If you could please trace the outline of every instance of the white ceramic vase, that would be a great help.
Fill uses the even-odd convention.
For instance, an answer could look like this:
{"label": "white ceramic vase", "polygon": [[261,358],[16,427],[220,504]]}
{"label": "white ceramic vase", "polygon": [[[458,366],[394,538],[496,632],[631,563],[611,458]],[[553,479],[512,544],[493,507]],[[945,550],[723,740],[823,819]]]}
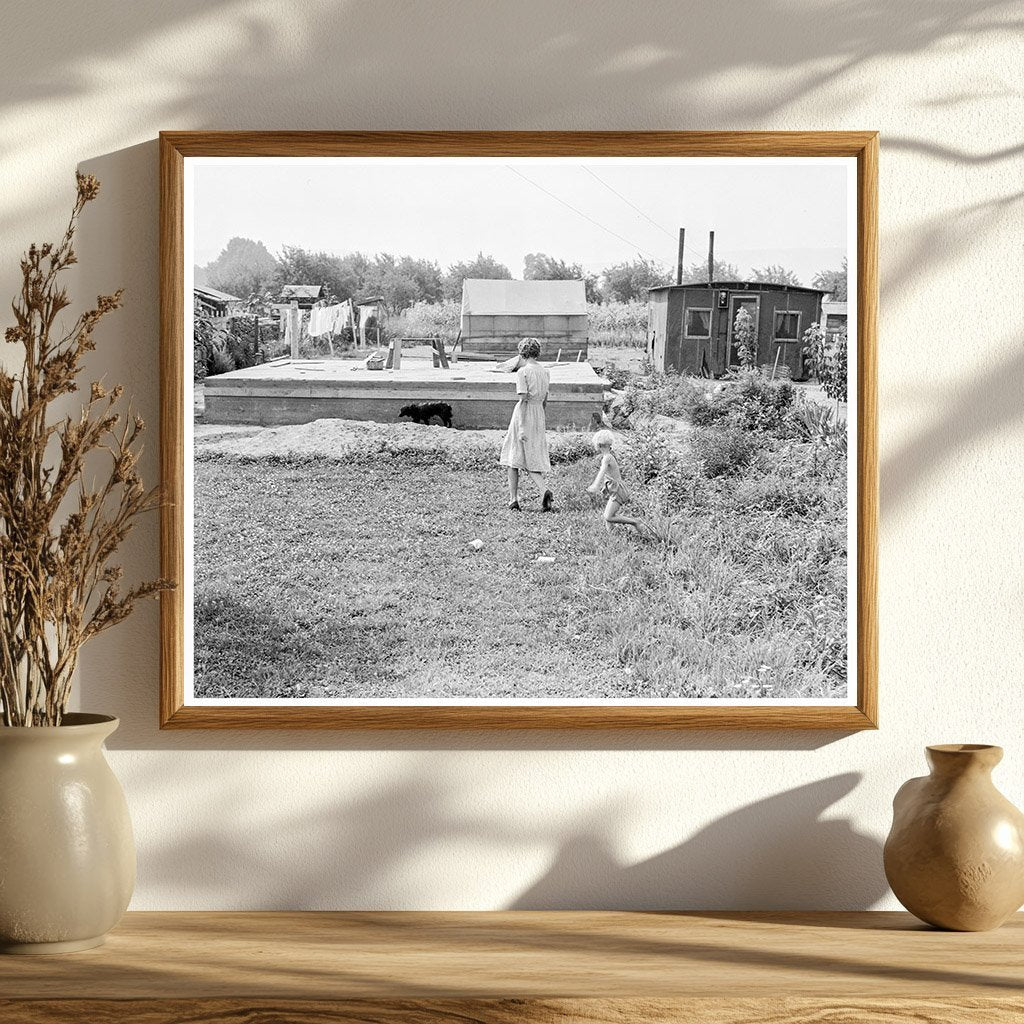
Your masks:
{"label": "white ceramic vase", "polygon": [[136,860],[131,824],[124,794],[105,757],[102,743],[119,725],[115,717],[68,713],[58,727],[0,727],[0,951],[11,953],[58,953],[87,949],[101,944],[127,908],[135,883]]}

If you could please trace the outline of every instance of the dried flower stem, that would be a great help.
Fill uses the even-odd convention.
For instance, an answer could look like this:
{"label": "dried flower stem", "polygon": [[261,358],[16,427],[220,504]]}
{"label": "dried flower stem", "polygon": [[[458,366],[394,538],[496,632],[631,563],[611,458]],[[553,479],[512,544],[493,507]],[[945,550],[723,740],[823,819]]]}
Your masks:
{"label": "dried flower stem", "polygon": [[[22,370],[15,376],[0,370],[0,707],[3,725],[58,725],[70,699],[71,685],[80,649],[92,637],[130,615],[136,601],[171,586],[165,579],[150,581],[120,592],[121,569],[109,562],[139,516],[159,505],[158,489],[146,491],[137,471],[144,422],[129,409],[124,419],[113,409],[124,392],[120,384],[108,393],[101,382],[91,382],[89,399],[79,415],[50,424],[48,410],[59,397],[79,391],[77,380],[85,354],[95,349],[92,333],[101,319],[121,305],[122,291],[97,298],[96,306],[82,313],[68,332],[60,333],[56,319],[71,302],[57,275],[78,261],[72,248],[78,219],[86,204],[98,195],[99,183],[94,177],[78,173],[76,203],[60,244],[32,245],[21,262],[22,286],[12,305],[15,323],[5,331],[6,342],[23,346]],[[106,452],[111,458],[110,474],[101,487],[85,486],[83,464],[92,452]],[[77,485],[77,501],[68,497]]]}

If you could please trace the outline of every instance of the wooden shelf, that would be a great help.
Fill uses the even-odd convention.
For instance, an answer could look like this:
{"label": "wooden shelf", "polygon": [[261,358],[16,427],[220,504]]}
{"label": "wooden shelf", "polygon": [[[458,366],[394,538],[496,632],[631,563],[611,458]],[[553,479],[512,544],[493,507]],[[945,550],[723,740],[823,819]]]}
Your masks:
{"label": "wooden shelf", "polygon": [[6,1024],[122,1024],[202,1024],[324,1024],[328,1021],[401,1022],[405,1024],[551,1022],[664,1022],[869,1024],[902,1020],[999,1024],[1024,1021],[1024,914],[993,933],[935,932],[903,913],[787,914],[552,912],[462,913],[139,913],[129,914],[101,948],[62,956],[0,956],[0,1019]]}

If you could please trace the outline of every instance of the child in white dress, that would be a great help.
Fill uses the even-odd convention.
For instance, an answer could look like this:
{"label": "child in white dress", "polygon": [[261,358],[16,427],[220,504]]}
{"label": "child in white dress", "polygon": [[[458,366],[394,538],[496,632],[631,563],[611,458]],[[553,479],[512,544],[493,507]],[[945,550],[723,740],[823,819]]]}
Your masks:
{"label": "child in white dress", "polygon": [[603,518],[606,530],[610,533],[614,524],[632,526],[639,533],[644,534],[644,524],[640,519],[620,515],[620,509],[630,501],[631,497],[622,480],[620,468],[612,450],[615,435],[608,429],[596,431],[592,442],[596,451],[602,456],[599,470],[592,484],[587,489],[588,493],[604,495],[608,499]]}
{"label": "child in white dress", "polygon": [[546,434],[545,412],[550,380],[549,371],[537,362],[541,352],[540,342],[534,338],[525,338],[518,344],[518,351],[526,363],[516,371],[516,390],[519,400],[514,408],[508,429],[502,445],[500,463],[508,468],[509,510],[520,511],[519,486],[521,473],[526,473],[542,491],[542,508],[545,512],[553,510],[553,495],[545,480],[551,469]]}

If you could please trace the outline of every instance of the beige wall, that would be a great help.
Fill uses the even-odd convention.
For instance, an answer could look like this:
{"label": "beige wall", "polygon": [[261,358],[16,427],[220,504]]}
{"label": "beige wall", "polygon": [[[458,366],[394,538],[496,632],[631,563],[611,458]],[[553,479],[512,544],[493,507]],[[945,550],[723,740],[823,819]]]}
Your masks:
{"label": "beige wall", "polygon": [[[483,129],[871,128],[881,130],[881,731],[845,737],[803,734],[551,735],[164,734],[157,731],[157,615],[151,606],[92,646],[83,662],[82,705],[123,717],[109,755],[130,796],[141,858],[135,907],[482,908],[516,906],[891,907],[879,862],[891,797],[899,782],[922,769],[925,742],[988,741],[1008,748],[999,784],[1024,805],[1024,625],[1021,525],[1024,514],[1024,360],[1020,276],[1022,201],[1020,5],[976,0],[703,2],[464,2],[187,0],[68,3],[18,0],[5,4],[0,66],[0,295],[12,293],[20,250],[57,234],[70,201],[76,164],[102,178],[104,193],[83,222],[78,298],[125,285],[128,305],[103,330],[94,370],[126,383],[155,427],[158,407],[156,133],[163,128]],[[136,534],[127,557],[132,571],[151,575],[158,568],[155,523]]]}

